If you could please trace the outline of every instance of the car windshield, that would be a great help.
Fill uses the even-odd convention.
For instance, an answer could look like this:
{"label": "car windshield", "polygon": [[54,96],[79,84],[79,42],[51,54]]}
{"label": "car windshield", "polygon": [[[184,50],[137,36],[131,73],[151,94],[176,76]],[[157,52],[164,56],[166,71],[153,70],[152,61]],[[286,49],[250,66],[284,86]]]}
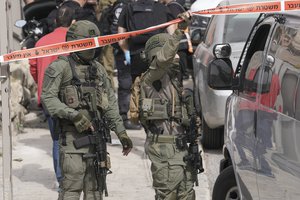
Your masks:
{"label": "car windshield", "polygon": [[259,15],[260,14],[240,14],[238,15],[228,15],[226,18],[225,26],[224,35],[223,41],[226,43],[230,43],[245,42],[249,34],[251,29]]}

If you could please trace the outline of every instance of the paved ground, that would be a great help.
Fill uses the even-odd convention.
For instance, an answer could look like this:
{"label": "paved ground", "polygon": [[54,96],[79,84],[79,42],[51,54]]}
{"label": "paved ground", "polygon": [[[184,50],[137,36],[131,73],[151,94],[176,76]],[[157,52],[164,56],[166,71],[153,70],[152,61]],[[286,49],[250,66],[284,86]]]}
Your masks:
{"label": "paved ground", "polygon": [[[51,145],[51,138],[42,114],[31,113],[26,116],[25,132],[18,135],[13,150],[13,184],[14,200],[50,200],[57,199],[57,188],[52,165]],[[109,193],[109,197],[104,198],[108,200],[154,200],[154,192],[151,186],[152,181],[149,169],[151,165],[145,156],[143,147],[144,143],[145,135],[143,131],[128,131],[128,133],[133,140],[134,148],[128,157],[121,156],[121,146],[115,139],[112,145],[107,146],[111,156],[113,174],[107,176],[107,180]],[[207,175],[208,174],[204,173],[198,176],[199,180],[199,186],[195,187],[197,200],[207,200],[211,199]],[[0,178],[2,181],[2,158],[0,155]],[[2,194],[3,186],[1,180],[0,185],[0,199],[2,199]],[[114,139],[117,138],[112,134]]]}

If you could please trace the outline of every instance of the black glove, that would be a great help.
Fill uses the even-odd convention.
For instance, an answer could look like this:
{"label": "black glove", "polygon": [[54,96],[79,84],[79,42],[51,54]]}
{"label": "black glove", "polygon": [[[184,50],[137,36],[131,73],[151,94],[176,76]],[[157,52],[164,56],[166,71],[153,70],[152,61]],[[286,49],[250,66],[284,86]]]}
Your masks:
{"label": "black glove", "polygon": [[129,138],[126,132],[127,131],[124,131],[120,133],[119,132],[118,137],[123,147],[123,149],[131,149],[133,146],[131,139]]}
{"label": "black glove", "polygon": [[184,19],[183,20],[183,21],[178,23],[178,29],[183,30],[188,29],[186,28],[190,25],[191,21],[191,13],[189,12],[182,12],[184,13],[180,13],[178,16],[178,18]]}

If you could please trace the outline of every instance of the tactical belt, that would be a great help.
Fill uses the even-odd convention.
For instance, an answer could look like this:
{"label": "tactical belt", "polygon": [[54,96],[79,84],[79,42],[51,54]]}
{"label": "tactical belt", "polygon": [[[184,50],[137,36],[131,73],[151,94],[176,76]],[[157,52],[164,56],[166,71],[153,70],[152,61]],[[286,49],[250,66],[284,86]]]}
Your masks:
{"label": "tactical belt", "polygon": [[149,136],[148,134],[148,137],[152,142],[157,143],[166,143],[175,144],[176,142],[176,140],[177,136],[167,136],[154,134],[150,134]]}

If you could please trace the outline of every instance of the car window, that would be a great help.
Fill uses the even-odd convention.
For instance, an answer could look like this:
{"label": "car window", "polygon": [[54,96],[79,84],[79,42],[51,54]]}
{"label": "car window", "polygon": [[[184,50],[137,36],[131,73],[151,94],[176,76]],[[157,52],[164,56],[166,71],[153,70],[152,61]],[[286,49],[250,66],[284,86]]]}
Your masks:
{"label": "car window", "polygon": [[223,39],[225,43],[245,42],[246,41],[251,29],[253,26],[259,14],[252,14],[242,15],[238,14],[240,15],[228,15],[226,18],[225,24],[224,37]]}
{"label": "car window", "polygon": [[[279,78],[279,91],[278,98],[275,105],[277,110],[289,116],[300,120],[300,88],[299,84],[300,78],[300,29],[297,29],[282,25],[279,25],[275,31],[273,36],[271,40],[271,44],[268,53],[275,58],[274,68],[274,72]],[[274,87],[275,83],[271,83],[271,87]]]}
{"label": "car window", "polygon": [[210,22],[208,27],[209,27],[206,32],[205,40],[205,44],[208,46],[211,46],[213,44],[215,32],[217,24],[217,17],[212,17],[211,21]]}
{"label": "car window", "polygon": [[263,53],[264,51],[271,26],[268,24],[264,24],[259,27],[252,38],[246,52],[245,58],[241,61],[240,65],[242,66],[241,78],[242,86],[242,91],[241,91],[243,94],[253,98],[255,97],[257,92],[261,92],[257,90],[262,87],[258,86],[260,85],[259,79],[261,76],[261,72],[262,74],[265,69],[263,67],[264,57]]}
{"label": "car window", "polygon": [[245,73],[244,86],[244,94],[246,94],[254,98],[256,97],[257,90],[259,81],[263,68],[263,51],[259,50],[260,51],[257,51],[252,55]]}

